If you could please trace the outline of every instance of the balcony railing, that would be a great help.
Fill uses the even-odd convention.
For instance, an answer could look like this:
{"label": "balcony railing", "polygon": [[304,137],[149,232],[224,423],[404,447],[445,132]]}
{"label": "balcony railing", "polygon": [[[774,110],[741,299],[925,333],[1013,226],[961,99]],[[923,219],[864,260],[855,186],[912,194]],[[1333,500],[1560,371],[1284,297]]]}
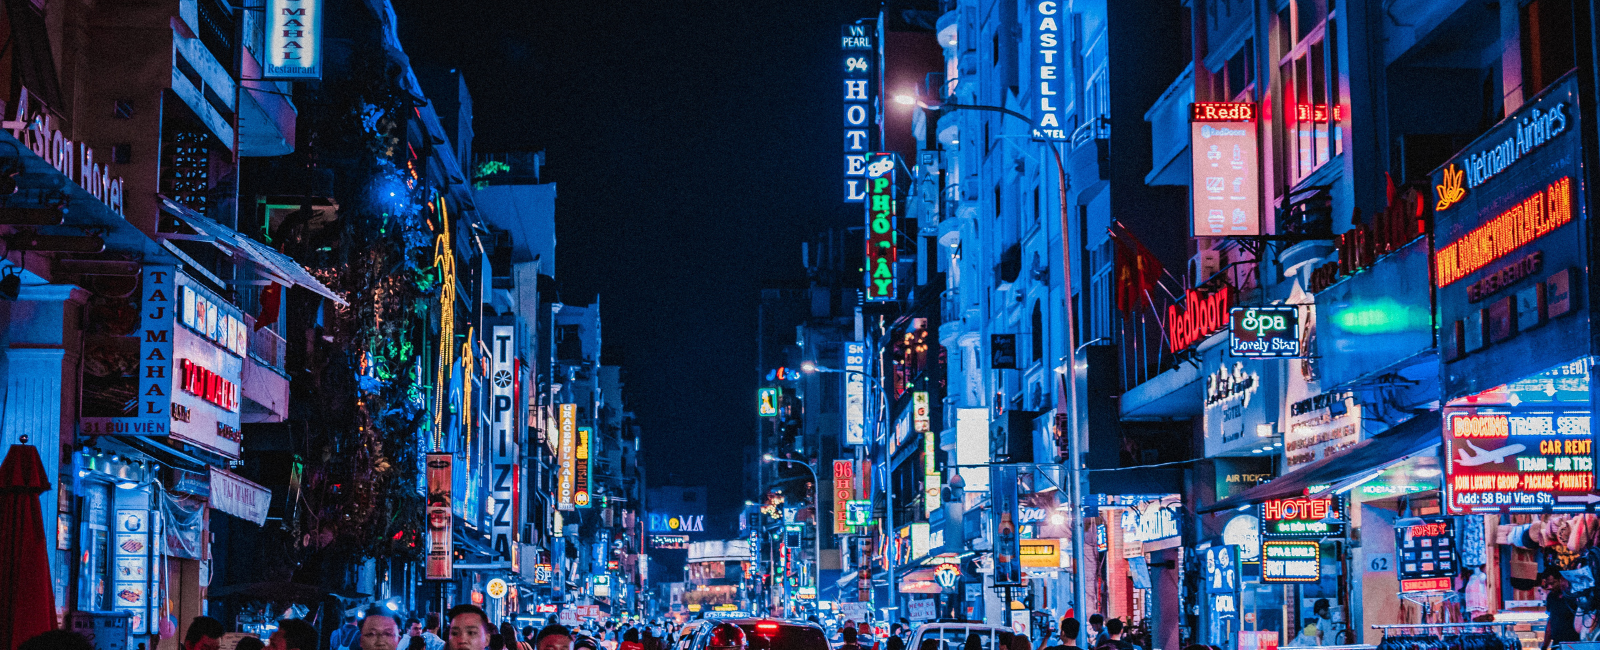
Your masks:
{"label": "balcony railing", "polygon": [[267,365],[280,369],[284,367],[286,354],[286,344],[285,340],[269,328],[254,329],[254,319],[246,315],[246,326],[252,329],[248,341],[248,350],[251,355],[265,361]]}

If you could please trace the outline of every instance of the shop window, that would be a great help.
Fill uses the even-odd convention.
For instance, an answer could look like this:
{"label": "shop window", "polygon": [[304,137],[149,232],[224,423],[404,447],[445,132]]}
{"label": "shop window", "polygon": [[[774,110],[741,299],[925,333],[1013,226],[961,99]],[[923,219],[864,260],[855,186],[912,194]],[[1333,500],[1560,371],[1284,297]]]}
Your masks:
{"label": "shop window", "polygon": [[1329,0],[1295,0],[1283,8],[1278,17],[1279,34],[1285,53],[1279,61],[1282,83],[1284,160],[1288,183],[1292,185],[1309,175],[1342,151],[1340,128],[1344,116],[1338,89],[1339,72],[1337,62],[1335,15]]}
{"label": "shop window", "polygon": [[1532,0],[1520,8],[1520,37],[1522,65],[1523,99],[1531,98],[1576,65],[1573,44],[1573,9],[1571,0]]}

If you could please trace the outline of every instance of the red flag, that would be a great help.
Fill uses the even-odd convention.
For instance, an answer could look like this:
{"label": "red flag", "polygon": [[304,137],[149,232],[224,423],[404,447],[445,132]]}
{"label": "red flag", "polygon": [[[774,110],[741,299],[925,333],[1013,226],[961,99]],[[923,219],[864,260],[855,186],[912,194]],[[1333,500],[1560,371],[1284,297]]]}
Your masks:
{"label": "red flag", "polygon": [[259,330],[273,324],[278,320],[283,286],[274,282],[263,290],[260,297],[260,304],[261,310],[256,319],[254,330]]}
{"label": "red flag", "polygon": [[1109,231],[1114,242],[1116,285],[1115,289],[1118,309],[1126,313],[1149,305],[1149,292],[1154,290],[1163,272],[1163,268],[1158,258],[1143,245],[1131,232],[1118,224]]}

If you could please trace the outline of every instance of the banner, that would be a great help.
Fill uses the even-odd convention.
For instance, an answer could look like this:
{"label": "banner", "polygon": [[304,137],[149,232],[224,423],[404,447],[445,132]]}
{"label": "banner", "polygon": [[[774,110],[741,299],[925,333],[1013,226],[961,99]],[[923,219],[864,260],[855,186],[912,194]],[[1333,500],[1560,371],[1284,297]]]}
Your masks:
{"label": "banner", "polygon": [[1021,585],[1020,537],[1018,528],[1019,518],[1019,501],[1017,485],[1017,470],[1015,466],[1002,465],[996,467],[991,492],[995,521],[995,543],[994,584],[998,586],[1010,585],[1014,586]]}
{"label": "banner", "polygon": [[235,474],[215,467],[209,467],[210,503],[213,508],[259,525],[264,525],[272,496],[270,490]]}
{"label": "banner", "polygon": [[866,343],[858,341],[846,341],[844,345],[845,379],[845,433],[843,443],[848,446],[865,445],[866,439]]}
{"label": "banner", "polygon": [[427,503],[426,510],[428,527],[427,536],[426,579],[447,580],[453,578],[453,524],[451,511],[452,495],[451,491],[453,456],[448,453],[429,453],[426,458]]}

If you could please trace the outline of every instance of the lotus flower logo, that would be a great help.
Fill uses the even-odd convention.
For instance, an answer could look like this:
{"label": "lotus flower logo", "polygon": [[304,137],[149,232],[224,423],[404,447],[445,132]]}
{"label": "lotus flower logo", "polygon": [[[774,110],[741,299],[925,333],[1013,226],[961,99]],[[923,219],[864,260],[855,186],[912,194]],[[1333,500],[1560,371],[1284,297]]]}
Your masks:
{"label": "lotus flower logo", "polygon": [[1438,198],[1436,209],[1440,211],[1447,209],[1464,198],[1466,190],[1463,186],[1464,170],[1452,164],[1446,167],[1443,172],[1442,183],[1436,187]]}

